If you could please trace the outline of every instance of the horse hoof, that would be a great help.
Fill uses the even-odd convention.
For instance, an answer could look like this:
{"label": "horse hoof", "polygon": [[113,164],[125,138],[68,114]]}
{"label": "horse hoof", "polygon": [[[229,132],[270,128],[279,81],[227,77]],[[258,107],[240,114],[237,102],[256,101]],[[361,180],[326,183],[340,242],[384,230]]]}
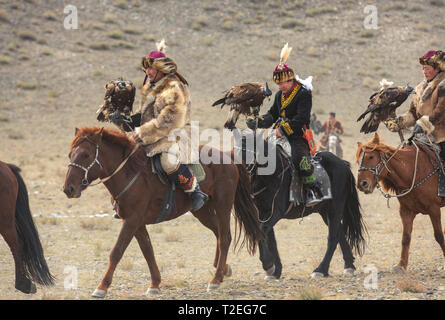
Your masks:
{"label": "horse hoof", "polygon": [[92,295],[92,297],[97,298],[104,298],[106,295],[106,291],[104,290],[99,289],[95,289]]}
{"label": "horse hoof", "polygon": [[344,275],[353,276],[355,274],[355,270],[352,268],[345,268],[343,272]]}
{"label": "horse hoof", "polygon": [[226,277],[231,277],[232,275],[232,270],[230,266],[231,265],[227,265],[227,269],[224,275]]}
{"label": "horse hoof", "polygon": [[273,266],[271,267],[265,271],[267,276],[273,276],[273,275],[275,272],[275,265],[271,265]]}
{"label": "horse hoof", "polygon": [[219,288],[219,284],[217,284],[209,283],[207,290],[207,292],[211,292]]}
{"label": "horse hoof", "polygon": [[146,295],[156,295],[160,294],[160,290],[157,288],[150,288],[146,291]]}
{"label": "horse hoof", "polygon": [[322,278],[325,276],[323,273],[319,272],[313,272],[310,276],[311,279]]}
{"label": "horse hoof", "polygon": [[403,268],[399,266],[395,266],[394,268],[393,266],[392,272],[398,274],[405,274],[406,272]]}
{"label": "horse hoof", "polygon": [[275,276],[271,275],[267,275],[267,277],[266,275],[264,279],[267,281],[270,281],[277,280],[277,278]]}

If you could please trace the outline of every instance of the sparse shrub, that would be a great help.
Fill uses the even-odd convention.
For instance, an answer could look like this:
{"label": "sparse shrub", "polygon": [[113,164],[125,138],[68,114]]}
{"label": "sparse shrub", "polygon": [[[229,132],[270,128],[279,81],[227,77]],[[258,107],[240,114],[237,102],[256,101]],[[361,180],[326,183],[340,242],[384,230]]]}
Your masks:
{"label": "sparse shrub", "polygon": [[333,7],[329,5],[325,6],[324,6],[317,8],[310,8],[306,10],[306,16],[313,17],[324,14],[331,13],[335,13],[336,11],[337,10]]}
{"label": "sparse shrub", "polygon": [[365,87],[372,88],[370,89],[376,90],[378,87],[378,81],[375,80],[370,77],[365,77],[362,81],[362,85]]}
{"label": "sparse shrub", "polygon": [[0,9],[0,22],[9,22],[8,14],[7,13],[4,9]]}
{"label": "sparse shrub", "polygon": [[195,18],[194,18],[191,24],[191,28],[194,30],[198,31],[207,26],[208,26],[209,22],[208,18],[205,16],[199,16]]}
{"label": "sparse shrub", "polygon": [[6,47],[7,50],[10,51],[15,51],[19,49],[20,48],[20,44],[16,41],[11,41],[11,43],[10,41]]}
{"label": "sparse shrub", "polygon": [[32,32],[27,30],[21,30],[17,31],[17,36],[22,40],[32,41],[36,41],[37,40],[37,36]]}
{"label": "sparse shrub", "polygon": [[320,289],[313,287],[305,287],[307,288],[302,288],[299,293],[299,299],[304,300],[321,300],[323,297],[322,292],[321,294]]}
{"label": "sparse shrub", "polygon": [[290,29],[298,27],[303,27],[304,25],[305,24],[301,22],[297,19],[290,18],[286,19],[281,23],[281,27],[285,29]]}
{"label": "sparse shrub", "polygon": [[415,280],[411,279],[407,277],[407,278],[402,279],[395,282],[395,286],[402,292],[421,293],[427,291],[427,287],[425,286],[421,283]]}
{"label": "sparse shrub", "polygon": [[126,0],[115,0],[113,4],[116,7],[124,10],[128,9],[128,4]]}
{"label": "sparse shrub", "polygon": [[90,44],[89,47],[90,48],[94,50],[108,50],[110,49],[110,45],[106,42],[95,42]]}
{"label": "sparse shrub", "polygon": [[15,140],[19,140],[24,139],[24,137],[22,133],[13,129],[10,129],[6,130],[7,135],[9,139]]}
{"label": "sparse shrub", "polygon": [[5,65],[10,64],[11,60],[11,58],[7,56],[1,55],[0,56],[0,65]]}
{"label": "sparse shrub", "polygon": [[42,16],[47,20],[52,21],[57,21],[57,15],[52,11],[48,11],[44,12]]}
{"label": "sparse shrub", "polygon": [[117,23],[117,18],[114,14],[110,13],[106,13],[104,16],[104,22],[109,23]]}
{"label": "sparse shrub", "polygon": [[434,6],[442,7],[445,6],[445,0],[430,0],[430,4]]}
{"label": "sparse shrub", "polygon": [[124,35],[121,31],[117,30],[116,30],[114,31],[113,31],[107,34],[108,37],[114,39],[123,39]]}
{"label": "sparse shrub", "polygon": [[398,11],[405,10],[406,6],[405,7],[405,3],[401,2],[394,2],[384,7],[384,10],[387,11],[391,11],[393,10]]}
{"label": "sparse shrub", "polygon": [[222,29],[226,31],[230,31],[234,30],[235,26],[235,24],[232,20],[228,19],[226,19],[224,23],[223,23],[221,27],[222,27]]}
{"label": "sparse shrub", "polygon": [[112,43],[112,47],[117,48],[132,49],[136,47],[130,42],[121,40],[122,41],[119,41]]}
{"label": "sparse shrub", "polygon": [[21,89],[28,90],[34,90],[38,87],[37,82],[31,82],[23,81],[19,80],[18,82],[17,80],[17,87]]}
{"label": "sparse shrub", "polygon": [[143,40],[148,41],[155,41],[156,39],[155,35],[153,34],[144,34],[142,37]]}
{"label": "sparse shrub", "polygon": [[138,27],[130,26],[128,26],[123,28],[123,32],[127,34],[134,35],[139,35],[143,33],[143,29]]}
{"label": "sparse shrub", "polygon": [[362,30],[364,31],[360,32],[360,37],[365,38],[370,38],[374,37],[377,33],[377,31],[372,29],[368,29],[366,30]]}

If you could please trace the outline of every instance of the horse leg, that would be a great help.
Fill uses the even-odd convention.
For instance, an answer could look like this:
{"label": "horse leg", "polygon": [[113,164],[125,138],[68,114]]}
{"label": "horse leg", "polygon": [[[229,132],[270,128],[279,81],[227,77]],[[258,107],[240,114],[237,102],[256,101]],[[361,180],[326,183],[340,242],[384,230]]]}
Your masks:
{"label": "horse leg", "polygon": [[126,219],[123,223],[121,230],[116,243],[110,254],[109,262],[107,270],[104,276],[94,292],[93,292],[92,296],[98,298],[105,298],[107,291],[111,284],[114,272],[117,265],[136,232],[139,226],[139,225]]}
{"label": "horse leg", "polygon": [[[349,244],[346,240],[346,237],[344,231],[343,225],[341,225],[341,230],[339,234],[339,243],[341,248],[344,261],[344,274],[349,275],[353,275],[356,269],[354,265],[354,261],[355,259],[352,252],[351,248]],[[325,224],[328,226],[328,223],[327,214],[320,213],[321,216]]]}
{"label": "horse leg", "polygon": [[[443,252],[444,257],[445,259],[445,246],[444,233],[442,232],[441,219],[441,215],[440,208],[435,208],[429,215],[432,223],[434,232],[435,240],[437,241],[441,248]],[[443,266],[444,270],[445,268],[445,263]]]}
{"label": "horse leg", "polygon": [[393,269],[394,272],[406,272],[408,263],[410,243],[411,241],[411,235],[413,227],[413,222],[416,215],[414,211],[408,209],[401,205],[400,206],[399,212],[402,222],[402,244],[401,257],[399,262]]}
{"label": "horse leg", "polygon": [[[327,212],[328,230],[328,240],[327,249],[324,257],[322,261],[319,266],[315,269],[311,275],[311,278],[321,277],[325,277],[329,276],[329,266],[333,255],[335,251],[339,241],[341,229],[341,216],[338,209],[332,208]],[[334,203],[332,202],[331,206],[334,206]]]}
{"label": "horse leg", "polygon": [[229,272],[229,267],[226,263],[231,240],[230,223],[231,209],[233,209],[226,204],[234,202],[227,201],[225,206],[222,202],[220,203],[216,202],[215,208],[216,216],[218,221],[217,234],[217,251],[219,251],[219,255],[216,267],[216,271],[214,277],[210,282],[208,287],[208,291],[218,288],[223,281],[224,275]]}
{"label": "horse leg", "polygon": [[24,267],[21,256],[20,251],[20,247],[17,233],[13,225],[11,225],[4,229],[1,227],[0,231],[9,247],[13,256],[15,267],[15,288],[20,291],[27,294],[31,294],[36,292],[36,287],[32,281],[25,276]]}
{"label": "horse leg", "polygon": [[151,244],[150,237],[144,224],[136,231],[135,236],[137,240],[141,250],[147,262],[150,271],[151,283],[149,288],[145,294],[158,294],[160,291],[159,287],[161,280],[161,275],[156,262],[152,245]]}
{"label": "horse leg", "polygon": [[261,229],[264,235],[264,240],[260,241],[259,245],[260,253],[260,261],[261,259],[263,269],[266,271],[266,280],[271,280],[280,279],[282,271],[282,266],[277,247],[273,226],[262,224]]}

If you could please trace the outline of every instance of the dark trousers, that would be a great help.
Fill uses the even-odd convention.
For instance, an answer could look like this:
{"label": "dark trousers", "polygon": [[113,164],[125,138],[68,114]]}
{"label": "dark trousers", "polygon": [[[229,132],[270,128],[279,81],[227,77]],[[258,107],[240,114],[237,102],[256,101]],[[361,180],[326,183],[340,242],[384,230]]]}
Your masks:
{"label": "dark trousers", "polygon": [[309,161],[310,159],[310,152],[308,144],[306,140],[301,137],[297,137],[299,138],[289,139],[290,145],[291,145],[292,161],[295,167],[298,171],[303,182],[303,184],[313,184],[316,178],[314,173],[314,169],[312,165]]}
{"label": "dark trousers", "polygon": [[439,145],[441,149],[440,154],[440,158],[441,156],[442,161],[445,161],[445,141],[441,142],[437,145]]}

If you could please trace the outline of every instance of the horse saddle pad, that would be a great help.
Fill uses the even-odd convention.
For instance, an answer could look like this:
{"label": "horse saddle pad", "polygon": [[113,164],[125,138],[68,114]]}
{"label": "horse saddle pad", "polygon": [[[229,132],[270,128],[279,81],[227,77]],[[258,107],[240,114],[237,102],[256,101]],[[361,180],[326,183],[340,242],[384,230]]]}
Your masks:
{"label": "horse saddle pad", "polygon": [[[150,158],[152,167],[152,172],[158,175],[159,178],[162,183],[168,185],[169,183],[168,177],[167,173],[163,170],[160,159],[160,154],[158,154]],[[196,163],[191,164],[187,164],[187,166],[195,177],[196,177],[197,181],[200,182],[204,180],[206,176],[205,171],[204,169],[200,163]]]}
{"label": "horse saddle pad", "polygon": [[[305,204],[305,200],[303,184],[297,170],[293,167],[291,158],[288,152],[279,145],[278,149],[283,157],[285,157],[290,167],[292,173],[292,177],[289,190],[289,201],[293,202],[297,205]],[[323,195],[322,200],[327,200],[332,199],[332,195],[331,184],[330,179],[326,171],[320,162],[320,158],[315,153],[314,157],[311,157],[310,162],[314,168],[314,172],[316,176],[316,180],[318,184]],[[290,143],[289,145],[289,151],[290,149]]]}

